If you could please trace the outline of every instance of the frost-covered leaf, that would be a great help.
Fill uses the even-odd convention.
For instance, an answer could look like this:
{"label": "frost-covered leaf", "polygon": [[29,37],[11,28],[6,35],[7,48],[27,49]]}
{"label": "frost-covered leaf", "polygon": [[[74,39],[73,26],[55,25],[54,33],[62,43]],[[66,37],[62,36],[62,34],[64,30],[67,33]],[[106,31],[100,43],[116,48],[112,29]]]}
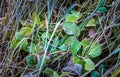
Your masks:
{"label": "frost-covered leaf", "polygon": [[92,60],[88,59],[83,60],[85,61],[85,70],[89,70],[87,71],[94,69],[95,65]]}
{"label": "frost-covered leaf", "polygon": [[54,73],[54,70],[50,68],[46,68],[44,71],[45,74],[51,77]]}
{"label": "frost-covered leaf", "polygon": [[98,56],[102,53],[101,46],[101,44],[97,44],[92,46],[91,47],[89,51],[89,54],[87,55],[89,55],[93,58],[94,58]]}
{"label": "frost-covered leaf", "polygon": [[92,17],[87,24],[86,26],[88,27],[91,26],[96,26],[95,21]]}
{"label": "frost-covered leaf", "polygon": [[28,45],[28,41],[27,40],[23,40],[20,45],[21,50],[22,49],[26,49]]}
{"label": "frost-covered leaf", "polygon": [[100,73],[98,71],[94,71],[93,70],[92,75],[91,77],[100,77]]}
{"label": "frost-covered leaf", "polygon": [[33,21],[34,19],[35,26],[39,26],[40,24],[40,19],[38,14],[37,13],[33,13],[32,16]]}
{"label": "frost-covered leaf", "polygon": [[32,28],[28,27],[23,27],[20,32],[22,32],[20,33],[24,36],[27,36],[31,34],[32,32]]}
{"label": "frost-covered leaf", "polygon": [[14,37],[12,40],[11,45],[10,43],[10,48],[15,48],[20,41],[21,40],[18,40]]}
{"label": "frost-covered leaf", "polygon": [[27,50],[27,52],[31,53],[35,53],[35,44],[34,43],[30,43],[30,45]]}
{"label": "frost-covered leaf", "polygon": [[58,48],[62,51],[66,51],[68,47],[66,46],[68,45],[63,44]]}
{"label": "frost-covered leaf", "polygon": [[70,36],[65,40],[64,44],[65,44],[69,46],[73,43],[72,42],[78,41],[76,37],[74,36]]}
{"label": "frost-covered leaf", "polygon": [[22,34],[20,33],[22,32],[16,32],[15,34],[15,38],[18,40],[20,40],[24,38]]}
{"label": "frost-covered leaf", "polygon": [[81,46],[79,41],[76,41],[72,43],[71,48],[72,55],[75,56],[80,48]]}
{"label": "frost-covered leaf", "polygon": [[105,71],[105,65],[104,64],[100,64],[99,67],[99,71],[102,75]]}
{"label": "frost-covered leaf", "polygon": [[53,39],[53,43],[52,46],[53,46],[51,51],[54,52],[59,44],[59,39],[60,38],[56,37]]}
{"label": "frost-covered leaf", "polygon": [[97,12],[99,13],[103,13],[107,11],[106,7],[101,7],[99,8],[98,8]]}
{"label": "frost-covered leaf", "polygon": [[90,44],[90,42],[85,39],[84,39],[80,42],[84,48],[89,46]]}
{"label": "frost-covered leaf", "polygon": [[35,47],[36,54],[37,53],[42,52],[44,48],[44,44],[41,42],[39,42]]}
{"label": "frost-covered leaf", "polygon": [[76,21],[82,17],[82,14],[78,12],[72,11],[71,13],[73,14],[67,14],[65,17],[65,21],[68,22],[78,22]]}
{"label": "frost-covered leaf", "polygon": [[41,37],[44,42],[46,38],[49,39],[51,35],[52,34],[48,33],[44,32],[44,34],[43,32]]}
{"label": "frost-covered leaf", "polygon": [[84,60],[81,59],[75,56],[73,58],[73,63],[76,64],[81,64],[83,68],[85,65],[85,64]]}
{"label": "frost-covered leaf", "polygon": [[60,77],[58,73],[55,71],[54,70],[53,77]]}
{"label": "frost-covered leaf", "polygon": [[34,55],[28,55],[26,58],[26,62],[28,66],[32,67],[35,66],[35,62]]}
{"label": "frost-covered leaf", "polygon": [[80,30],[76,24],[75,23],[71,23],[65,22],[63,24],[63,28],[66,34],[71,35],[79,36],[80,34]]}

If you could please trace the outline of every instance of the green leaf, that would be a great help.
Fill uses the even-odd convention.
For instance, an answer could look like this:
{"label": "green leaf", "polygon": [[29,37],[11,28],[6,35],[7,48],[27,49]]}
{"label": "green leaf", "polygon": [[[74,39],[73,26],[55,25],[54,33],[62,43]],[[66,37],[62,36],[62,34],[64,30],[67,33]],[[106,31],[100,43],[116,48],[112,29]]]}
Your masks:
{"label": "green leaf", "polygon": [[35,66],[35,64],[34,55],[30,55],[26,56],[26,61],[27,65],[31,67]]}
{"label": "green leaf", "polygon": [[55,71],[50,68],[46,68],[44,71],[45,74],[51,77],[53,74],[54,72]]}
{"label": "green leaf", "polygon": [[37,13],[33,13],[32,16],[33,21],[34,19],[35,26],[39,26],[40,24],[40,19],[38,14]]}
{"label": "green leaf", "polygon": [[10,48],[15,48],[20,41],[21,40],[17,40],[14,36],[10,45]]}
{"label": "green leaf", "polygon": [[79,41],[76,41],[72,43],[71,48],[72,55],[75,56],[80,48],[81,46]]}
{"label": "green leaf", "polygon": [[45,59],[47,64],[50,63],[51,59],[50,60],[50,56],[46,56],[46,58]]}
{"label": "green leaf", "polygon": [[91,77],[100,77],[100,73],[98,71],[94,71],[93,70],[92,75]]}
{"label": "green leaf", "polygon": [[22,32],[16,32],[15,34],[15,38],[18,40],[20,40],[24,38],[22,34],[20,33]]}
{"label": "green leaf", "polygon": [[35,53],[35,44],[32,42],[29,47],[28,46],[27,52],[31,53]]}
{"label": "green leaf", "polygon": [[97,12],[99,13],[103,13],[107,11],[106,7],[101,7],[99,8],[98,8]]}
{"label": "green leaf", "polygon": [[68,45],[69,46],[73,43],[71,42],[78,41],[76,37],[74,36],[70,36],[65,40],[64,44]]}
{"label": "green leaf", "polygon": [[95,21],[93,18],[91,19],[90,19],[86,26],[88,27],[91,26],[96,26]]}
{"label": "green leaf", "polygon": [[42,33],[42,37],[41,35],[43,41],[45,41],[46,38],[49,39],[51,35],[49,32],[48,34],[46,32]]}
{"label": "green leaf", "polygon": [[92,45],[89,51],[89,54],[87,55],[89,55],[93,58],[98,57],[102,52],[101,48],[101,44],[97,44],[93,46]]}
{"label": "green leaf", "polygon": [[80,30],[76,24],[75,23],[71,23],[65,22],[63,24],[63,28],[66,34],[71,35],[79,36],[80,34]]}
{"label": "green leaf", "polygon": [[52,46],[53,46],[51,50],[53,52],[54,52],[58,49],[55,48],[57,48],[59,44],[59,40],[58,36],[53,39],[53,43]]}
{"label": "green leaf", "polygon": [[74,64],[78,64],[82,65],[82,73],[86,72],[85,67],[85,61],[82,59],[78,57],[74,56],[73,58],[73,62]]}
{"label": "green leaf", "polygon": [[89,46],[90,45],[90,41],[89,43],[86,39],[84,39],[80,42],[84,48]]}
{"label": "green leaf", "polygon": [[20,32],[22,32],[20,33],[24,36],[29,36],[32,32],[32,28],[28,27],[23,27]]}
{"label": "green leaf", "polygon": [[55,71],[54,70],[53,77],[60,77],[58,73]]}
{"label": "green leaf", "polygon": [[63,36],[60,40],[59,45],[60,45],[64,44],[65,40],[69,37],[67,36]]}
{"label": "green leaf", "polygon": [[71,13],[73,14],[67,14],[65,17],[65,21],[68,22],[78,22],[76,21],[82,17],[82,14],[78,12],[72,11]]}
{"label": "green leaf", "polygon": [[102,65],[99,65],[99,71],[102,75],[105,71],[105,67],[104,64],[100,64]]}
{"label": "green leaf", "polygon": [[85,64],[84,60],[81,59],[75,56],[73,58],[73,63],[76,64],[81,64],[83,67]]}
{"label": "green leaf", "polygon": [[20,45],[21,50],[22,49],[26,49],[28,45],[28,41],[27,40],[23,40]]}
{"label": "green leaf", "polygon": [[57,50],[56,49],[59,44],[59,39],[60,38],[56,37],[53,39],[53,43],[52,46],[53,44],[53,49],[51,51]]}
{"label": "green leaf", "polygon": [[64,44],[63,44],[58,48],[62,51],[66,51],[68,47]]}
{"label": "green leaf", "polygon": [[86,62],[85,65],[85,70],[90,71],[88,70],[93,70],[95,66],[95,64],[93,63],[94,62],[89,59],[85,59],[84,61]]}
{"label": "green leaf", "polygon": [[35,47],[36,54],[37,53],[42,52],[44,48],[44,44],[41,42],[39,42]]}

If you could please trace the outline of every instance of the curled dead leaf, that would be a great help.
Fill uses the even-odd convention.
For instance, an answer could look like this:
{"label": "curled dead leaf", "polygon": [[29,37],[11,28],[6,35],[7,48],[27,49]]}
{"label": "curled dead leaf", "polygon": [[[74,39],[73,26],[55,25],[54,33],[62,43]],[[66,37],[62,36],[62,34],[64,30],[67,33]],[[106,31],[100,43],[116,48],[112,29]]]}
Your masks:
{"label": "curled dead leaf", "polygon": [[67,66],[63,67],[62,71],[64,72],[68,72],[73,73],[78,76],[80,76],[82,71],[82,65],[80,64],[74,64],[73,61],[73,57],[71,57],[69,63],[68,61]]}
{"label": "curled dead leaf", "polygon": [[63,68],[62,71],[67,72],[73,73],[77,75],[78,76],[80,76],[82,71],[82,66],[79,64],[72,64],[74,65],[70,65]]}
{"label": "curled dead leaf", "polygon": [[88,34],[90,38],[94,38],[94,36],[96,32],[92,29],[90,29]]}

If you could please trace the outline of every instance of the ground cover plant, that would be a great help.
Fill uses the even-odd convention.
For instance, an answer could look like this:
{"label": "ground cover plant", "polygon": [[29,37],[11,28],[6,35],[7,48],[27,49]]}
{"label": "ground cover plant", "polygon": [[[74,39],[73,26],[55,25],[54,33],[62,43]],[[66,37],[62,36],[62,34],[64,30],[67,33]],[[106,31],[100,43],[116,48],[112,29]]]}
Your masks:
{"label": "ground cover plant", "polygon": [[120,18],[120,0],[1,0],[0,3],[0,77],[119,77],[120,75]]}

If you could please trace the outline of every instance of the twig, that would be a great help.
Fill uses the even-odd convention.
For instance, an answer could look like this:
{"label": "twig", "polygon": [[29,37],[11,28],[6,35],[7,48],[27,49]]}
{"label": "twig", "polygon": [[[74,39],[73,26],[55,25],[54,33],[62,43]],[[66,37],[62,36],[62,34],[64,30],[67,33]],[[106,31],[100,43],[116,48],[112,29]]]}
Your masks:
{"label": "twig", "polygon": [[56,25],[54,30],[52,34],[50,39],[49,40],[47,46],[45,50],[41,64],[39,71],[39,75],[42,69],[43,64],[45,59],[48,48],[51,41],[54,36],[55,33],[59,25],[63,19],[61,19]]}

